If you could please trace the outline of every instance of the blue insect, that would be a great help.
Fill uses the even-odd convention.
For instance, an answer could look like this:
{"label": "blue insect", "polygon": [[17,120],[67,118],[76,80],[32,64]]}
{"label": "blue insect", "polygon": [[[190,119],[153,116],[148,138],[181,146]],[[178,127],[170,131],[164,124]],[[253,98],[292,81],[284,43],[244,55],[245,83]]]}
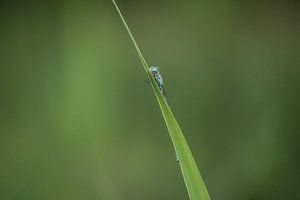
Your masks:
{"label": "blue insect", "polygon": [[150,71],[155,80],[155,81],[157,84],[159,88],[165,99],[166,99],[166,94],[164,89],[163,86],[164,83],[161,74],[160,76],[159,67],[151,66],[150,69]]}
{"label": "blue insect", "polygon": [[162,77],[159,72],[159,67],[156,67],[152,66],[151,65],[150,70],[157,84],[161,91],[163,88],[163,81]]}

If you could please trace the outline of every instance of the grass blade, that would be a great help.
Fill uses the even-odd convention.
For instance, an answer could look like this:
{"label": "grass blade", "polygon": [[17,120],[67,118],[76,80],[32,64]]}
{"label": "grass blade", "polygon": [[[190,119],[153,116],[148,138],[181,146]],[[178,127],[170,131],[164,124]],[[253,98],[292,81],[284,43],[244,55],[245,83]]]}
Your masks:
{"label": "grass blade", "polygon": [[188,145],[184,137],[183,133],[174,116],[170,108],[165,99],[162,95],[149,69],[149,67],[144,58],[130,30],[122,14],[115,1],[113,0],[112,1],[119,15],[122,20],[129,35],[134,45],[138,55],[143,65],[145,71],[153,89],[158,102],[170,136],[174,147],[177,154],[179,158],[179,162],[183,176],[186,187],[189,195],[190,200],[209,200],[210,198],[195,161]]}

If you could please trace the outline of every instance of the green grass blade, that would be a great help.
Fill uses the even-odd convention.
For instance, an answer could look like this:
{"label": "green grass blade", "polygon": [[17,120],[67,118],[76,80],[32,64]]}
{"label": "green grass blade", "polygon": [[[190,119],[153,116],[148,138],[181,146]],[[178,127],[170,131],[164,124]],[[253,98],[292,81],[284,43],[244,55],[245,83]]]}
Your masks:
{"label": "green grass blade", "polygon": [[190,200],[209,200],[210,198],[195,161],[188,145],[184,137],[183,133],[174,116],[169,106],[162,95],[153,77],[152,76],[148,66],[134,38],[122,14],[115,1],[112,0],[117,10],[134,45],[136,49],[138,55],[142,63],[146,73],[150,81],[161,110],[174,147],[176,151],[180,161],[179,162],[183,176],[186,187],[189,195]]}

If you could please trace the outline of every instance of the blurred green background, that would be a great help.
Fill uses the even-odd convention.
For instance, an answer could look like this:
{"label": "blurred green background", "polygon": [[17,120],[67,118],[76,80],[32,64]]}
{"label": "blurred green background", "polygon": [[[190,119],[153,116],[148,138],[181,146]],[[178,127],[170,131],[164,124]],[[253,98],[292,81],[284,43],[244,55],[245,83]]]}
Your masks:
{"label": "blurred green background", "polygon": [[[154,95],[149,85],[145,83],[145,74],[131,42],[110,0],[82,0],[30,1],[1,1],[0,6],[0,199],[7,200],[85,200],[89,199],[118,200],[188,199],[181,172],[175,160],[174,151]],[[206,184],[212,199],[232,200],[277,199],[300,199],[300,162],[299,158],[300,102],[300,41],[300,5],[298,1],[241,1],[233,0],[211,1],[205,0],[190,1],[174,0],[156,1],[118,0],[119,4],[149,64],[159,65],[166,84],[168,100],[183,130]]]}

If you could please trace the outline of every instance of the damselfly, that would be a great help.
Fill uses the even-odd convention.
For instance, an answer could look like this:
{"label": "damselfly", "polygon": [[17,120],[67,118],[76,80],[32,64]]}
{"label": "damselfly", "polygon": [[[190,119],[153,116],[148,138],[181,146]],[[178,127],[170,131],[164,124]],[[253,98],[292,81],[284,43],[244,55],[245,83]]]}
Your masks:
{"label": "damselfly", "polygon": [[151,66],[150,69],[150,71],[152,75],[154,78],[154,79],[160,90],[160,91],[166,100],[166,94],[163,86],[164,84],[162,77],[159,71],[159,67],[153,66]]}

